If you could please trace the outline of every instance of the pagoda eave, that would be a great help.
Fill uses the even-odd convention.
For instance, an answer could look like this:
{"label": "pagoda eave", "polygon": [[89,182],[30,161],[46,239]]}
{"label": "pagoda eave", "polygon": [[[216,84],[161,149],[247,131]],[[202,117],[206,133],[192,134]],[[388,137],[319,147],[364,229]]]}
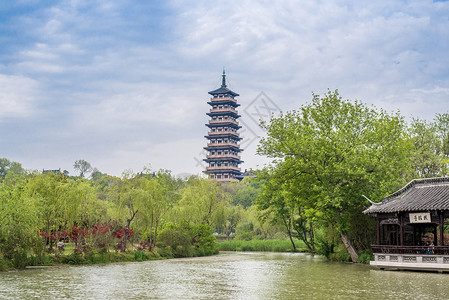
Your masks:
{"label": "pagoda eave", "polygon": [[205,158],[207,159],[203,159],[203,161],[209,163],[209,162],[224,161],[228,161],[237,162],[239,164],[244,163],[244,161],[238,159],[232,158]]}
{"label": "pagoda eave", "polygon": [[204,137],[209,140],[219,138],[231,138],[236,141],[239,141],[244,139],[236,135],[228,133],[225,133],[223,134],[208,135],[204,136]]}
{"label": "pagoda eave", "polygon": [[207,146],[202,148],[207,151],[216,150],[221,150],[230,149],[236,152],[242,152],[243,150],[244,149],[240,149],[239,146],[231,146],[227,145],[223,146],[218,145],[216,146]]}
{"label": "pagoda eave", "polygon": [[232,122],[228,122],[224,121],[221,123],[209,123],[204,125],[210,128],[217,127],[229,126],[238,130],[239,129],[243,127]]}
{"label": "pagoda eave", "polygon": [[234,107],[238,107],[241,105],[237,103],[236,102],[234,99],[225,99],[215,100],[215,99],[206,103],[212,106],[215,105],[226,105],[226,104],[230,105]]}
{"label": "pagoda eave", "polygon": [[215,111],[206,113],[209,117],[218,116],[231,116],[237,119],[241,117],[237,112],[231,111],[221,110],[223,111]]}

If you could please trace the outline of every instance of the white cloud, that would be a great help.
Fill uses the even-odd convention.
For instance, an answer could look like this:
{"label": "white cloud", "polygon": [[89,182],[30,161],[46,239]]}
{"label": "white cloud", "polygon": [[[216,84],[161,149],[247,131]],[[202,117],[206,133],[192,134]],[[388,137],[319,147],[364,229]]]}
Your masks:
{"label": "white cloud", "polygon": [[35,106],[37,100],[36,95],[38,92],[38,82],[32,79],[23,76],[19,76],[0,74],[0,122],[4,121],[7,119],[23,118],[28,117],[35,113],[36,113]]}
{"label": "white cloud", "polygon": [[[24,156],[22,162],[33,161],[50,166],[52,161],[62,168],[69,168],[76,159],[84,158],[102,170],[118,175],[126,168],[138,169],[150,162],[154,168],[172,169],[174,173],[198,173],[195,158],[205,144],[208,92],[219,86],[222,66],[227,69],[229,86],[241,95],[239,101],[243,110],[262,90],[283,110],[295,109],[311,98],[311,91],[321,95],[329,89],[338,89],[344,98],[357,99],[390,111],[400,109],[402,113],[431,119],[435,113],[447,110],[449,79],[449,30],[449,4],[426,1],[314,1],[237,1],[213,2],[205,1],[171,1],[164,9],[157,4],[139,4],[138,9],[107,1],[86,2],[82,1],[60,2],[33,15],[24,15],[21,25],[34,40],[17,47],[17,51],[3,54],[2,58],[13,57],[2,66],[1,73],[15,75],[0,75],[0,106],[0,120],[6,121],[5,116],[30,116],[38,109],[48,119],[29,119],[29,128],[38,127],[41,144],[33,144],[24,132],[15,149],[7,150],[4,155],[19,153],[18,148],[34,147],[33,159]],[[255,142],[242,153],[245,168],[253,168],[263,160],[255,155]],[[58,119],[56,127],[50,120]],[[8,123],[13,129],[17,123]]]}

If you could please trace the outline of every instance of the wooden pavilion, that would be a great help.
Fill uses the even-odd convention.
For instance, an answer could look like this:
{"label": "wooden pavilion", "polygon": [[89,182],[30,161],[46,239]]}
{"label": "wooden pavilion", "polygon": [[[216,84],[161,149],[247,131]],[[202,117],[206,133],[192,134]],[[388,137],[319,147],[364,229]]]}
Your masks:
{"label": "wooden pavilion", "polygon": [[442,177],[438,178],[415,179],[396,192],[384,198],[381,203],[374,203],[362,213],[374,216],[377,220],[377,244],[371,246],[376,260],[370,263],[382,269],[406,269],[436,271],[449,271],[449,242],[445,226],[449,224],[449,177]]}

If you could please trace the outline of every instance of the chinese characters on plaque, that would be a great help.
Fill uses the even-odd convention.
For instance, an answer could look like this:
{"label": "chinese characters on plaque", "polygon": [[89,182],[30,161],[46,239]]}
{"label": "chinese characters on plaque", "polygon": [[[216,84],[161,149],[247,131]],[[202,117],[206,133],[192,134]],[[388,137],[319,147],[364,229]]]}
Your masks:
{"label": "chinese characters on plaque", "polygon": [[431,221],[430,213],[429,212],[425,212],[423,213],[409,213],[410,223],[430,223]]}

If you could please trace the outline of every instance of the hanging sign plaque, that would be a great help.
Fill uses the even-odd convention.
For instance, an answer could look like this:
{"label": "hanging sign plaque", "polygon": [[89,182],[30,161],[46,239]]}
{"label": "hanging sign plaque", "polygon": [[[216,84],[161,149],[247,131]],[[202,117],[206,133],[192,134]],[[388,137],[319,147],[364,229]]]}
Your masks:
{"label": "hanging sign plaque", "polygon": [[428,212],[424,212],[422,213],[409,213],[410,223],[430,223],[431,221],[430,213]]}

